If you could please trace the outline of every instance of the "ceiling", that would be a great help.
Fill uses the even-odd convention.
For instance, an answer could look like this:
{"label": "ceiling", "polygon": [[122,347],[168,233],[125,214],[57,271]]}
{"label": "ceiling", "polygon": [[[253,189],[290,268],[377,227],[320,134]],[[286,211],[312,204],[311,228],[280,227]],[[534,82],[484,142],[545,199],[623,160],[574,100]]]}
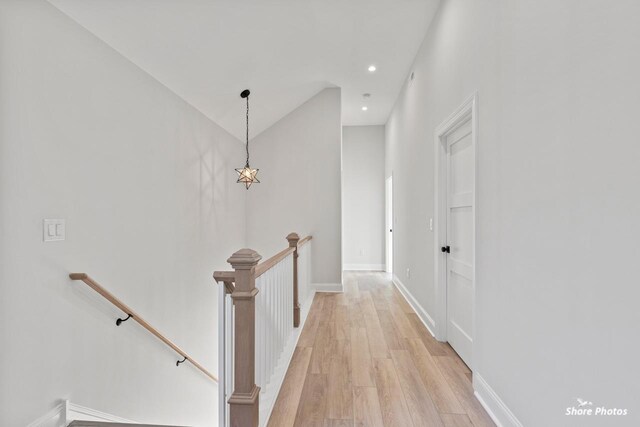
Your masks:
{"label": "ceiling", "polygon": [[[238,96],[243,89],[251,88],[251,135],[257,135],[326,87],[342,87],[342,116],[344,125],[372,125],[385,123],[440,0],[72,0],[48,0],[53,4],[236,137],[244,140],[244,101]],[[378,68],[372,74],[367,69],[372,63]],[[371,93],[369,100],[363,100],[362,93]]]}

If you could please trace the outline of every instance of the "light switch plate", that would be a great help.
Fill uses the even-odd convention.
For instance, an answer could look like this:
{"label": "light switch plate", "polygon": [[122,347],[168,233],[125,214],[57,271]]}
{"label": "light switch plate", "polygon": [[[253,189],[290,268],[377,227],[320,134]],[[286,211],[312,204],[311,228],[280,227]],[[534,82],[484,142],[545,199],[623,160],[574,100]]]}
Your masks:
{"label": "light switch plate", "polygon": [[66,225],[64,219],[43,219],[43,241],[46,242],[57,241],[61,241],[65,240],[66,230]]}

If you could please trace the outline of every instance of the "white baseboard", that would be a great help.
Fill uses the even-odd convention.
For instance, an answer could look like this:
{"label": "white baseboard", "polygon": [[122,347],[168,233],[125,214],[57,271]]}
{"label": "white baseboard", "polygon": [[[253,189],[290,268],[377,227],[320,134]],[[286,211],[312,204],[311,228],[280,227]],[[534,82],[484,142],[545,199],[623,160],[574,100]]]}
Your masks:
{"label": "white baseboard", "polygon": [[422,322],[429,331],[434,338],[435,336],[436,325],[434,320],[418,302],[394,273],[392,281],[396,287],[404,297],[405,299],[414,310]]}
{"label": "white baseboard", "polygon": [[342,292],[343,288],[342,284],[338,283],[316,283],[312,284],[312,288],[314,288],[316,292]]}
{"label": "white baseboard", "polygon": [[498,427],[523,427],[522,423],[517,418],[495,392],[477,372],[473,372],[473,382],[474,394]]}
{"label": "white baseboard", "polygon": [[67,400],[61,402],[54,408],[44,415],[27,426],[30,427],[65,427],[74,420],[91,421],[97,421],[114,422],[135,424],[136,422],[72,403]]}
{"label": "white baseboard", "polygon": [[343,270],[348,271],[385,271],[385,265],[383,264],[346,264],[343,266]]}

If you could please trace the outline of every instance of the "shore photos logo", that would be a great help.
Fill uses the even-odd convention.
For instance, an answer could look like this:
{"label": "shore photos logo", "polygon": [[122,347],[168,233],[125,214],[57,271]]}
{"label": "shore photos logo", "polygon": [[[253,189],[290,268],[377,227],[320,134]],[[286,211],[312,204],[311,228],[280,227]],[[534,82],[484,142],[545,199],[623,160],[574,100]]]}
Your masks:
{"label": "shore photos logo", "polygon": [[627,408],[609,408],[602,406],[598,406],[594,407],[592,402],[580,398],[576,398],[577,404],[566,408],[565,415],[568,416],[626,416],[628,412]]}

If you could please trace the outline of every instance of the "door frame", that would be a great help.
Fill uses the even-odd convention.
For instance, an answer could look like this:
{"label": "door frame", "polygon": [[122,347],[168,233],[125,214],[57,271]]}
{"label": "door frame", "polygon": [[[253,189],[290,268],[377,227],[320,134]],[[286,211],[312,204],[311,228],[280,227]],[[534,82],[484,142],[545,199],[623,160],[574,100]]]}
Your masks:
{"label": "door frame", "polygon": [[385,179],[385,271],[388,273],[393,273],[393,262],[394,250],[393,246],[394,242],[393,231],[388,231],[389,229],[393,230],[394,226],[393,210],[393,172],[387,177]]}
{"label": "door frame", "polygon": [[478,200],[477,189],[478,173],[477,138],[478,122],[477,113],[478,95],[475,91],[470,97],[436,128],[434,142],[435,158],[434,214],[435,218],[434,237],[434,282],[436,286],[436,317],[435,338],[440,341],[447,341],[447,279],[446,256],[440,252],[440,247],[447,244],[441,240],[447,235],[447,198],[446,137],[470,119],[472,132],[472,150],[474,158],[473,187],[474,196],[472,213],[473,219],[472,241],[473,255],[473,263],[472,276],[473,280],[472,335],[472,361],[474,352],[476,335],[476,307],[477,283],[476,279],[477,225],[477,208]]}

